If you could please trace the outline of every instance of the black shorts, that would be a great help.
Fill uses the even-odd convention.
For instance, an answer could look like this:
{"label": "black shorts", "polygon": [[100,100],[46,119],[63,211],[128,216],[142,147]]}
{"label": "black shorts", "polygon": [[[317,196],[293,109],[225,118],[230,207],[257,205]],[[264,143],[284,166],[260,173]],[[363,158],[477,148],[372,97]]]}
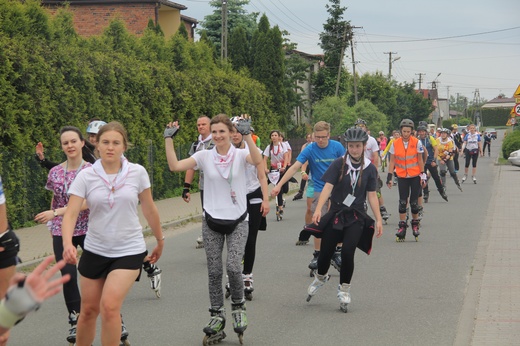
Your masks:
{"label": "black shorts", "polygon": [[0,254],[0,269],[6,268],[8,267],[17,265],[19,263],[17,254],[18,254],[20,246],[19,245],[19,240],[14,231],[10,230],[0,238],[0,247],[3,247],[4,249]]}
{"label": "black shorts", "polygon": [[78,270],[82,276],[92,279],[106,278],[111,271],[119,269],[123,269],[134,270],[139,269],[139,273],[135,281],[139,281],[143,261],[147,253],[146,251],[140,254],[111,258],[95,254],[87,250],[84,250],[81,256],[78,266]]}

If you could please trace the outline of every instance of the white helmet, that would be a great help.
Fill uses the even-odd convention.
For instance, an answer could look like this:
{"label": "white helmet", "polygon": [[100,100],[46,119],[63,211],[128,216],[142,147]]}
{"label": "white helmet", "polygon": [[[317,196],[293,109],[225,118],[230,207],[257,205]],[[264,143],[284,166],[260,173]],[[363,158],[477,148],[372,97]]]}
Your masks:
{"label": "white helmet", "polygon": [[239,120],[244,118],[241,117],[239,116],[234,116],[230,119],[233,124],[234,125],[238,124]]}
{"label": "white helmet", "polygon": [[105,122],[100,120],[96,120],[89,123],[89,124],[87,127],[86,132],[89,134],[96,134],[98,133],[100,128],[108,123]]}

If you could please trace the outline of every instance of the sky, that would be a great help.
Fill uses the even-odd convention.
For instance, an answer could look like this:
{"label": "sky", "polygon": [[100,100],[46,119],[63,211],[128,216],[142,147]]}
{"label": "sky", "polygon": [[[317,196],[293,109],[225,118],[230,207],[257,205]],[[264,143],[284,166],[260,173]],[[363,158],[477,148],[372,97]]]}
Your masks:
{"label": "sky", "polygon": [[[467,97],[470,102],[476,100],[490,100],[501,94],[512,97],[520,82],[520,0],[442,0],[431,1],[417,0],[341,0],[341,7],[348,7],[344,13],[344,20],[348,20],[352,26],[361,27],[354,30],[354,56],[357,74],[381,72],[388,76],[389,68],[389,54],[384,54],[392,51],[392,77],[398,82],[416,83],[418,89],[420,77],[422,89],[431,88],[432,82],[436,84],[441,98],[458,95]],[[244,8],[249,12],[266,13],[272,27],[276,25],[290,33],[289,39],[298,45],[298,50],[314,54],[322,53],[319,44],[319,36],[329,15],[326,9],[327,0],[253,0]],[[215,10],[209,4],[210,0],[174,0],[188,8],[183,14],[201,21]],[[344,61],[347,69],[352,72],[352,58],[349,48]]]}

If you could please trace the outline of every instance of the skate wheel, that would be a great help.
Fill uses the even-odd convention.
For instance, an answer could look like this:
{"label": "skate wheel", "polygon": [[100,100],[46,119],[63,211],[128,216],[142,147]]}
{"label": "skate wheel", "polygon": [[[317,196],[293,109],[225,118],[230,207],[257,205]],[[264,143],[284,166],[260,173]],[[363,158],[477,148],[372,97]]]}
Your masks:
{"label": "skate wheel", "polygon": [[196,249],[204,248],[204,245],[202,244],[197,244],[196,247]]}
{"label": "skate wheel", "polygon": [[311,302],[310,301],[312,297],[311,295],[308,295],[306,299],[307,302]]}
{"label": "skate wheel", "polygon": [[418,242],[418,237],[415,237],[415,241]]}
{"label": "skate wheel", "polygon": [[243,345],[243,334],[241,333],[237,335],[239,336],[238,337],[240,345]]}
{"label": "skate wheel", "polygon": [[155,293],[156,297],[159,298],[161,297],[161,293],[160,290],[156,290]]}
{"label": "skate wheel", "polygon": [[385,219],[384,222],[385,225],[389,224],[387,223],[387,219]]}
{"label": "skate wheel", "polygon": [[232,294],[228,291],[226,291],[225,293],[225,297],[227,300],[230,296]]}
{"label": "skate wheel", "polygon": [[254,296],[250,293],[249,293],[245,294],[245,296],[246,300],[251,301],[252,301],[253,297]]}
{"label": "skate wheel", "polygon": [[130,341],[129,343],[128,339],[124,339],[126,340],[121,340],[120,345],[121,346],[130,346]]}
{"label": "skate wheel", "polygon": [[314,277],[314,270],[311,270],[309,275],[310,277]]}

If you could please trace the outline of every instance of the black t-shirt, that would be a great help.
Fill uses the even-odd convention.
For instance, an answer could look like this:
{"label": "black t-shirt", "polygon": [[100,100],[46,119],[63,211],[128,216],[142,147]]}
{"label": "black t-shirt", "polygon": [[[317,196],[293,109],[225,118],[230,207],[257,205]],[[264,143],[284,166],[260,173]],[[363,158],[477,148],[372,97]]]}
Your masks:
{"label": "black t-shirt", "polygon": [[[349,167],[345,166],[343,179],[338,183],[344,158],[338,158],[332,163],[322,177],[322,181],[334,185],[331,195],[332,207],[336,209],[335,207],[341,206],[348,194],[352,194],[351,177],[347,172]],[[358,180],[354,192],[355,200],[351,206],[353,208],[358,209],[359,207],[363,208],[366,197],[366,193],[369,191],[376,191],[378,174],[376,167],[372,164],[363,169],[362,174]],[[360,165],[352,165],[356,168]]]}

